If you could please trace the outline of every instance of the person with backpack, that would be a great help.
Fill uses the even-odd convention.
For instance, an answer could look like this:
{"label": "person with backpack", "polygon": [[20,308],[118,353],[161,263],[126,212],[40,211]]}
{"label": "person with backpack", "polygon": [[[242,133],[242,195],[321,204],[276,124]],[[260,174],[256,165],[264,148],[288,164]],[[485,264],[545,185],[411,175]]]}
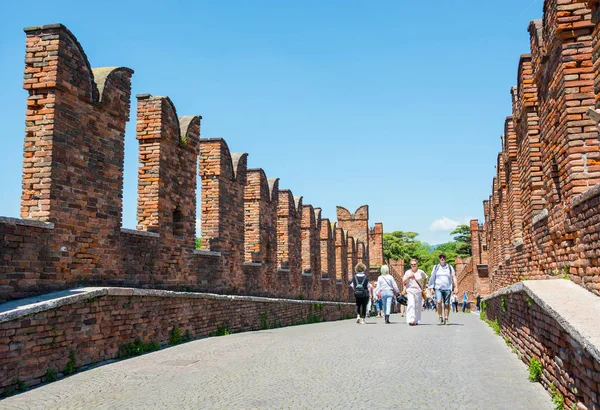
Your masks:
{"label": "person with backpack", "polygon": [[457,278],[455,270],[453,269],[451,265],[446,263],[446,255],[442,253],[439,256],[440,263],[434,266],[429,282],[428,286],[434,289],[435,293],[435,298],[437,303],[438,321],[439,324],[448,324],[448,320],[450,308],[450,295],[457,292]]}
{"label": "person with backpack", "polygon": [[353,288],[355,297],[357,314],[356,323],[361,324],[365,324],[365,320],[367,307],[370,297],[369,280],[367,275],[365,273],[366,267],[363,263],[358,263],[355,268],[356,273],[352,279],[351,286]]}
{"label": "person with backpack", "polygon": [[391,312],[392,304],[392,300],[395,294],[399,294],[399,289],[397,283],[389,272],[389,268],[388,265],[383,265],[380,270],[381,274],[378,278],[377,287],[381,292],[383,303],[385,323],[388,324],[390,323],[389,317]]}

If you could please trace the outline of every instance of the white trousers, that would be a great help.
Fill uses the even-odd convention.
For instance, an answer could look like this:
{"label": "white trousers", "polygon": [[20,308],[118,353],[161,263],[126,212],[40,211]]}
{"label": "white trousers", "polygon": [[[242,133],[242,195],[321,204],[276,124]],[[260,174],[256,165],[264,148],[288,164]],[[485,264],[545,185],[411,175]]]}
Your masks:
{"label": "white trousers", "polygon": [[407,293],[407,298],[408,300],[406,310],[406,317],[407,323],[413,322],[417,323],[421,321],[422,305],[423,302],[421,293],[413,293],[409,291]]}

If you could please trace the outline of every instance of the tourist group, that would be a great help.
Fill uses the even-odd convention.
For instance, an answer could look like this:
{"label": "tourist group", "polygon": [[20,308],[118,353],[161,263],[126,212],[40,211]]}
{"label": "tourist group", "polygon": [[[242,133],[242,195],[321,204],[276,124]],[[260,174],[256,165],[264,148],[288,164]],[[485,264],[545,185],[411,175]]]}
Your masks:
{"label": "tourist group", "polygon": [[[355,274],[350,284],[354,292],[357,314],[356,322],[363,325],[367,316],[374,304],[377,311],[377,317],[384,317],[386,325],[390,323],[390,314],[397,305],[403,317],[405,311],[407,323],[411,326],[419,325],[421,321],[421,311],[432,307],[438,311],[438,324],[449,324],[450,305],[458,313],[457,280],[455,269],[447,261],[446,254],[439,254],[439,264],[434,265],[429,279],[424,271],[418,268],[418,262],[415,258],[410,261],[410,268],[403,275],[401,288],[390,273],[388,265],[381,266],[379,276],[376,282],[371,283],[366,273],[366,266],[360,262],[355,268]],[[463,292],[462,312],[467,311],[467,293]],[[477,296],[477,307],[479,310],[480,297]]]}

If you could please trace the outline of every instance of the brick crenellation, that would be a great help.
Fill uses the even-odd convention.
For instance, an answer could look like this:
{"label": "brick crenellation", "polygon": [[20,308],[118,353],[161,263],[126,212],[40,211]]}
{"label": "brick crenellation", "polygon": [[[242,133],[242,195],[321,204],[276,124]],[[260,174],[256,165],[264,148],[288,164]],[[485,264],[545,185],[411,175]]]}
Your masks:
{"label": "brick crenellation", "polygon": [[[62,24],[26,28],[26,47],[24,89],[28,91],[22,180],[21,219],[0,219],[0,302],[27,297],[83,285],[105,285],[326,300],[348,300],[348,279],[357,261],[369,264],[369,244],[381,241],[368,230],[368,206],[363,206],[353,215],[338,215],[338,225],[321,216],[321,210],[303,202],[289,190],[279,187],[279,178],[269,178],[262,169],[248,169],[246,153],[232,153],[225,140],[218,138],[201,138],[201,116],[178,116],[175,105],[167,96],[137,95],[136,136],[139,146],[137,230],[122,229],[123,173],[125,126],[130,116],[132,70],[124,67],[92,68],[83,49],[73,34]],[[195,251],[196,221],[196,169],[201,180],[201,251]]]}

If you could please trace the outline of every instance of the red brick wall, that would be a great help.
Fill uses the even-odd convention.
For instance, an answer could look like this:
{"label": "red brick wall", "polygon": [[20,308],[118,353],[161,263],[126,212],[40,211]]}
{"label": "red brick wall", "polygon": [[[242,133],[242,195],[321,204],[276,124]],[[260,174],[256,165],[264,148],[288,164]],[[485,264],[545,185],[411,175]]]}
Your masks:
{"label": "red brick wall", "polygon": [[202,185],[201,220],[201,250],[219,252],[221,256],[221,271],[224,275],[218,282],[223,285],[223,289],[244,289],[244,278],[242,274],[242,265],[244,261],[244,189],[247,177],[247,154],[231,154],[226,142],[221,139],[200,139],[199,173]]}
{"label": "red brick wall", "polygon": [[[291,297],[294,297],[301,294],[301,275],[302,271],[301,266],[301,254],[302,240],[301,236],[302,204],[302,198],[293,196],[290,190],[280,190],[279,195],[277,215],[277,272],[280,273],[278,281],[279,283],[279,294]],[[288,289],[282,292],[281,290],[284,283]]]}
{"label": "red brick wall", "polygon": [[201,294],[169,293],[112,288],[74,297],[69,303],[63,302],[47,309],[15,318],[0,317],[0,393],[16,389],[17,378],[28,386],[33,386],[44,382],[47,369],[54,371],[57,376],[62,377],[70,352],[75,354],[75,368],[116,358],[120,347],[139,339],[146,343],[152,340],[166,346],[175,326],[179,327],[183,336],[187,331],[192,339],[208,336],[219,329],[235,332],[290,325],[315,320],[337,320],[354,315],[354,304],[321,303],[301,301]]}
{"label": "red brick wall", "polygon": [[338,225],[357,241],[364,244],[364,253],[361,255],[362,259],[358,261],[364,263],[367,267],[370,265],[369,260],[369,245],[370,241],[369,230],[369,210],[368,205],[363,205],[356,210],[354,214],[352,214],[345,208],[341,206],[337,206],[336,210]]}
{"label": "red brick wall", "polygon": [[[54,222],[54,230],[47,249],[52,271],[70,281],[86,280],[105,271],[116,272],[118,263],[117,245],[119,240],[122,215],[122,173],[124,157],[124,139],[125,125],[129,118],[130,80],[133,71],[127,68],[99,69],[93,72],[80,45],[71,32],[61,25],[27,28],[24,88],[29,94],[27,102],[21,217],[39,221]],[[78,115],[67,115],[74,111]]]}
{"label": "red brick wall", "polygon": [[[498,320],[502,337],[510,339],[511,344],[519,351],[521,360],[528,365],[532,356],[541,361],[543,368],[543,373],[540,382],[549,390],[552,382],[565,399],[565,408],[569,408],[573,403],[582,402],[590,409],[600,407],[600,390],[598,386],[600,371],[600,363],[571,337],[568,331],[530,297],[524,292],[518,292],[501,295],[486,300],[487,306],[486,315],[489,320]],[[504,298],[505,312],[501,307]]]}
{"label": "red brick wall", "polygon": [[[123,147],[125,124],[129,118],[131,70],[126,68],[91,69],[85,53],[73,35],[61,24],[26,29],[26,62],[24,88],[28,91],[21,216],[28,219],[1,218],[0,223],[0,302],[84,284],[133,286],[239,294],[292,296],[306,298],[345,299],[348,293],[343,278],[348,276],[347,263],[355,264],[359,259],[368,265],[368,206],[361,207],[348,221],[342,216],[343,223],[360,230],[361,241],[348,253],[347,245],[348,230],[341,227],[321,242],[322,223],[319,209],[305,206],[286,189],[279,192],[278,179],[268,179],[261,169],[247,169],[247,153],[232,153],[223,139],[200,139],[200,116],[178,117],[175,106],[169,98],[143,94],[138,96],[136,136],[139,142],[138,221],[137,230],[122,229]],[[195,251],[197,160],[201,182],[202,251]],[[339,259],[336,263],[336,236],[339,240]]]}
{"label": "red brick wall", "polygon": [[376,266],[380,266],[384,264],[383,243],[383,223],[375,223],[374,227],[369,230],[369,264]]}
{"label": "red brick wall", "polygon": [[598,211],[595,186],[600,182],[600,152],[596,125],[585,113],[598,99],[593,85],[598,83],[598,41],[600,37],[597,19],[592,22],[592,15],[598,8],[598,3],[579,0],[547,0],[544,4],[543,18],[529,24],[531,54],[522,55],[519,61],[517,76],[517,86],[513,88],[512,117],[506,119],[502,150],[498,157],[497,171],[489,201],[484,202],[485,222],[483,232],[489,250],[488,259],[489,282],[492,291],[523,279],[539,279],[569,273],[571,279],[600,295],[599,262],[595,255],[598,245],[594,214]]}

